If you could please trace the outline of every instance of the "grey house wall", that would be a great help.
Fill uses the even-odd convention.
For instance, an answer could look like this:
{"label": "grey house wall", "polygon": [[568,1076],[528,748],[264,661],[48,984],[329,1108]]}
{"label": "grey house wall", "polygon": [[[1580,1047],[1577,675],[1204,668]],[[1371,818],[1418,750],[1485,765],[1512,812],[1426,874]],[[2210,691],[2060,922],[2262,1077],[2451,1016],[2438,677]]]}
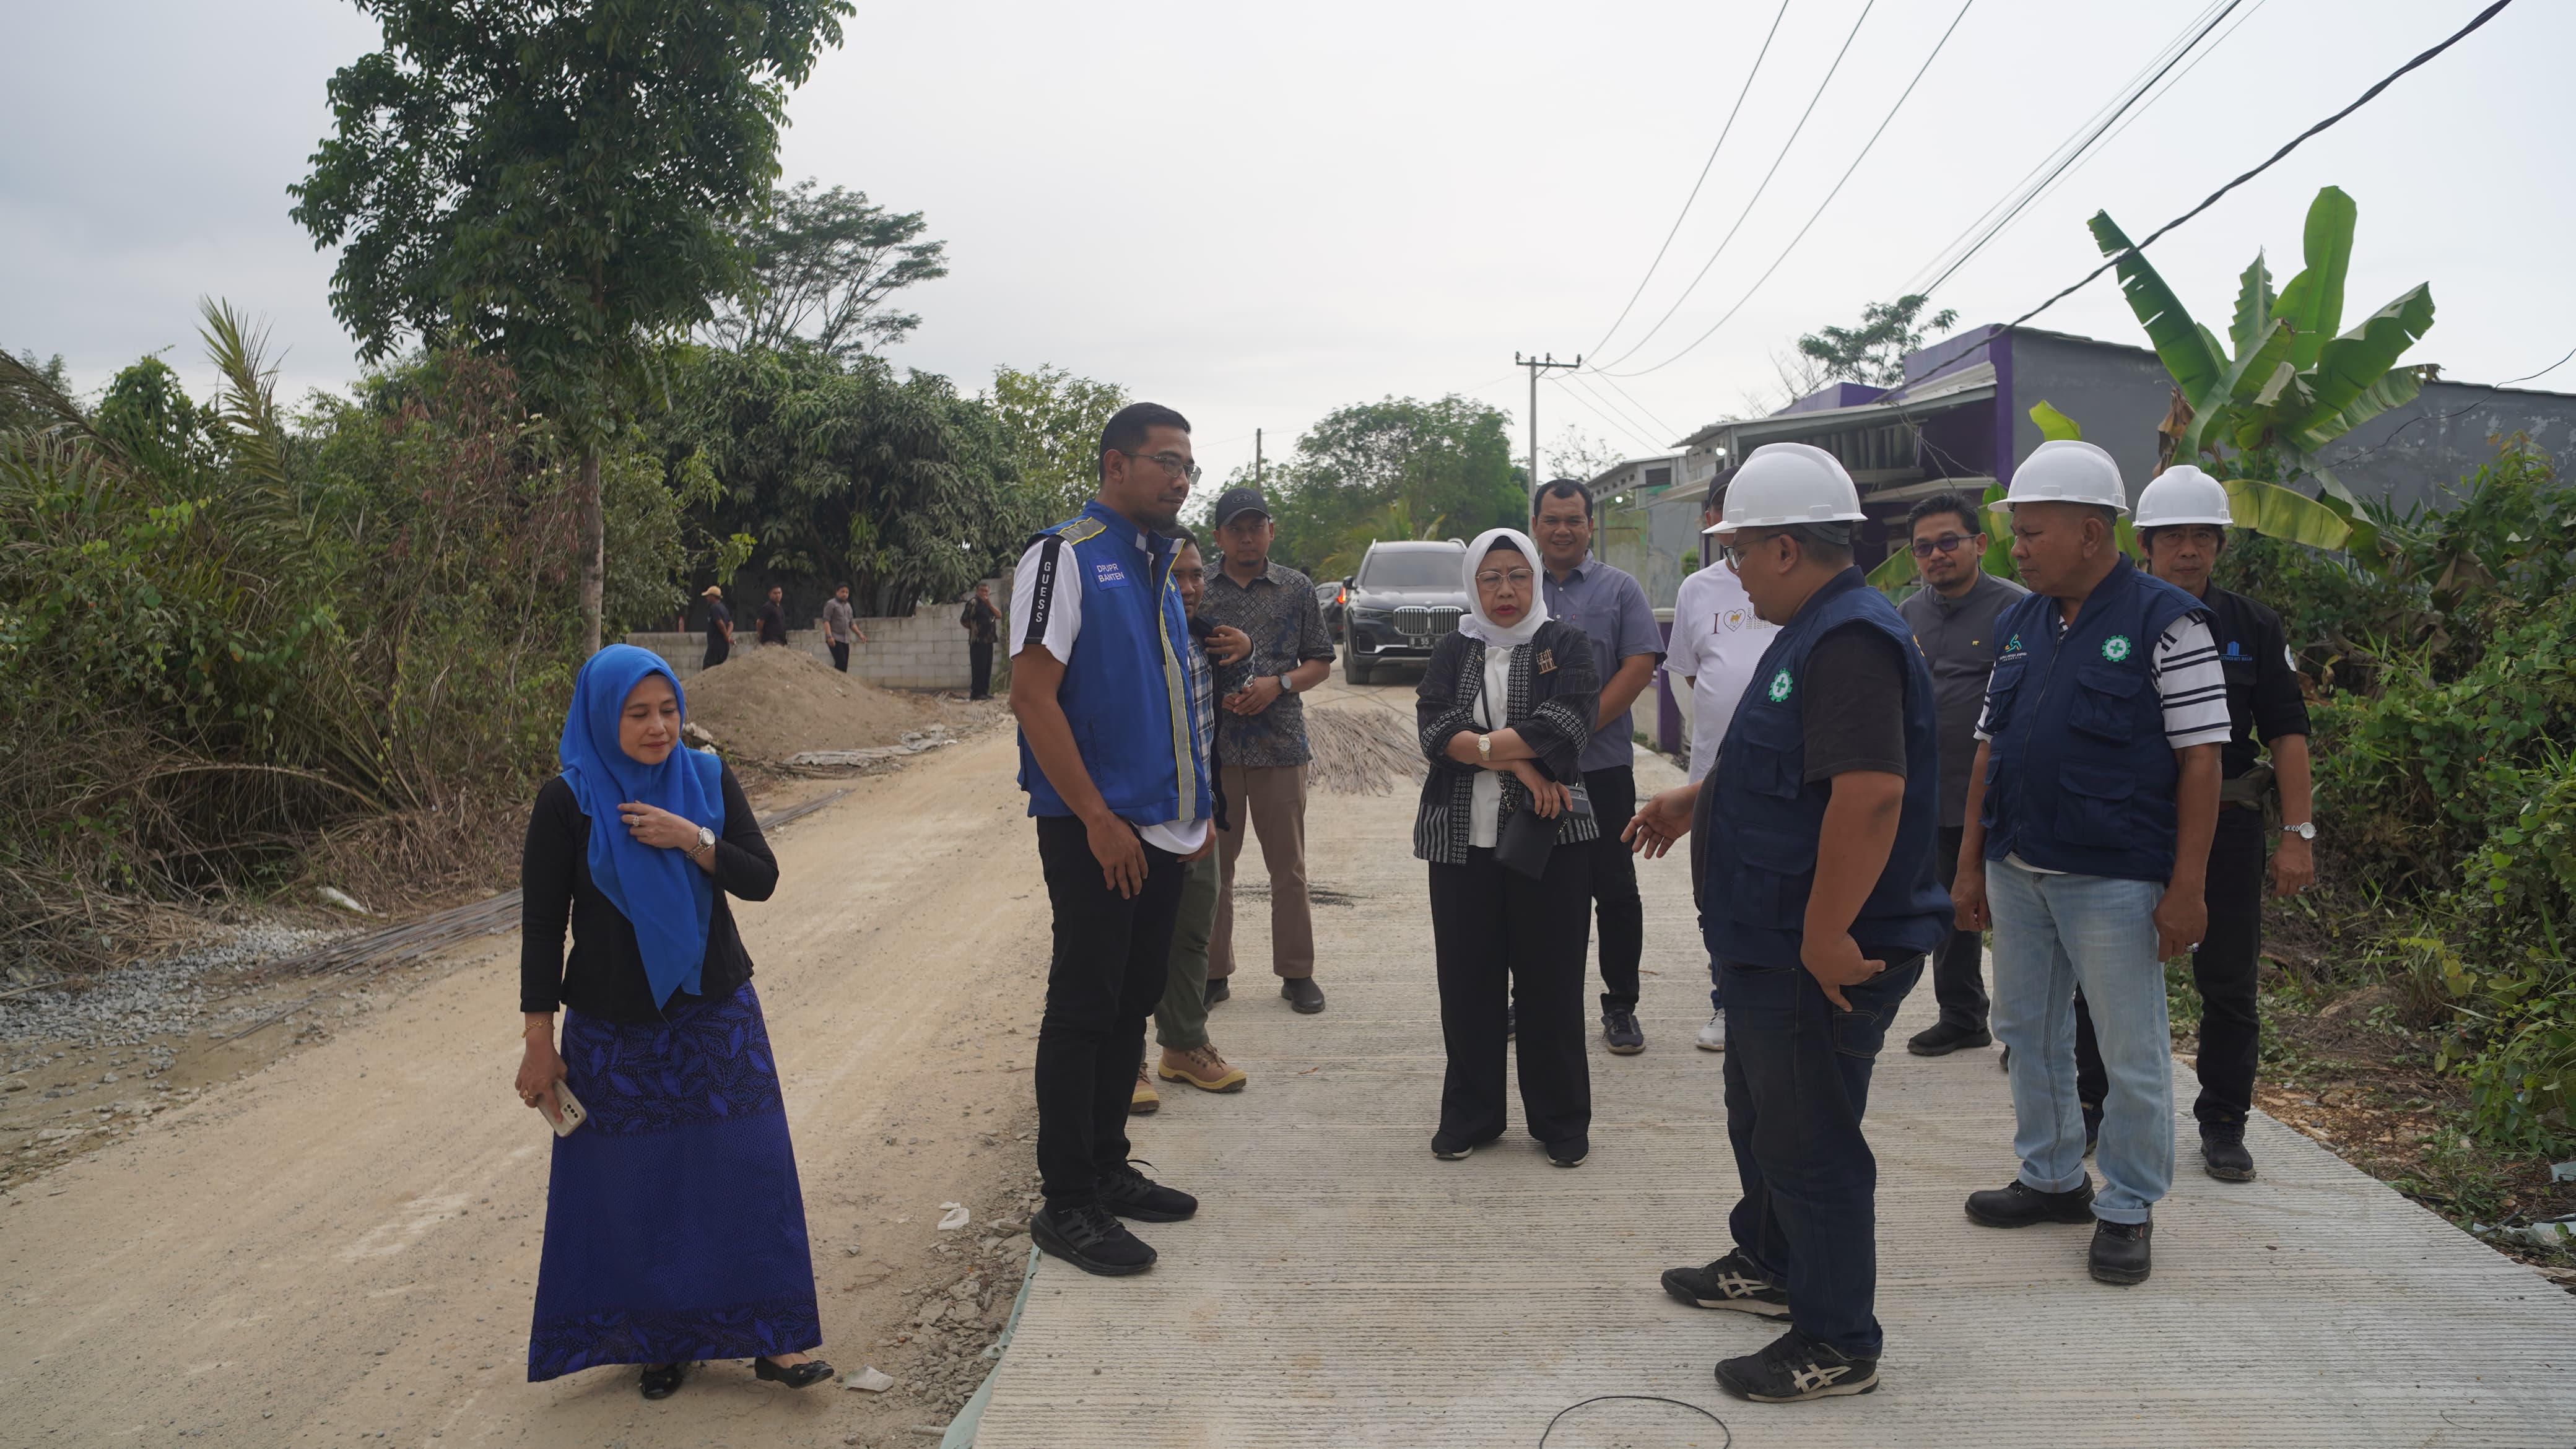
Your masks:
{"label": "grey house wall", "polygon": [[2436,382],[2426,385],[2415,402],[2369,421],[2325,449],[2318,459],[2359,498],[2382,498],[2398,511],[2449,506],[2463,479],[2485,463],[2505,439],[2519,433],[2566,466],[2576,466],[2576,398],[2563,394],[2495,388],[2464,383]]}
{"label": "grey house wall", "polygon": [[2172,384],[2153,351],[2017,330],[1997,345],[1998,402],[2004,404],[1997,425],[2011,428],[2011,446],[1998,461],[1996,478],[2008,484],[2012,469],[2044,440],[2028,410],[2043,400],[2081,425],[2084,438],[2112,452],[2132,498],[2156,474],[2159,428],[2168,413]]}

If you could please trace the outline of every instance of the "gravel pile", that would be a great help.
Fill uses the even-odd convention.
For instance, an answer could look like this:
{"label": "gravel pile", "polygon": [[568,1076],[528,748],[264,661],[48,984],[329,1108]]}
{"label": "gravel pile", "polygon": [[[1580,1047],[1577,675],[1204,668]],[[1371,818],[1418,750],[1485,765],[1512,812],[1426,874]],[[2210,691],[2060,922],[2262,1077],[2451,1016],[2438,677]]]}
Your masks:
{"label": "gravel pile", "polygon": [[170,1033],[201,1031],[221,1037],[258,1021],[270,1007],[246,997],[226,1001],[220,981],[224,975],[268,960],[313,949],[350,932],[255,924],[219,928],[219,935],[179,953],[87,978],[85,986],[31,991],[0,1000],[0,1042],[37,1041],[65,1042],[84,1047],[139,1045]]}

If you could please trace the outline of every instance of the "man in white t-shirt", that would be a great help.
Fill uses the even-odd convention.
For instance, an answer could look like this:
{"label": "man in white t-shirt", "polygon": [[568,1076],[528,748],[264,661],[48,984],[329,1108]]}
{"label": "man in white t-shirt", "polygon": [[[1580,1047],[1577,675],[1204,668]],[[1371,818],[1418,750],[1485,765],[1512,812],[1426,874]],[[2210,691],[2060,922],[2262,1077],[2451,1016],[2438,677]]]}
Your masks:
{"label": "man in white t-shirt", "polygon": [[[1666,668],[1682,677],[1690,698],[1691,744],[1688,777],[1695,784],[1707,776],[1742,695],[1778,627],[1758,618],[1738,576],[1722,559],[1715,558],[1726,486],[1736,470],[1727,469],[1712,480],[1702,508],[1703,555],[1713,561],[1683,580],[1677,594]],[[1723,1006],[1712,967],[1712,1018],[1699,1032],[1696,1044],[1704,1050],[1722,1051],[1725,1043]],[[1691,833],[1691,865],[1695,898],[1704,860],[1707,821],[1702,820]],[[1703,803],[1713,797],[1713,792],[1702,792]]]}

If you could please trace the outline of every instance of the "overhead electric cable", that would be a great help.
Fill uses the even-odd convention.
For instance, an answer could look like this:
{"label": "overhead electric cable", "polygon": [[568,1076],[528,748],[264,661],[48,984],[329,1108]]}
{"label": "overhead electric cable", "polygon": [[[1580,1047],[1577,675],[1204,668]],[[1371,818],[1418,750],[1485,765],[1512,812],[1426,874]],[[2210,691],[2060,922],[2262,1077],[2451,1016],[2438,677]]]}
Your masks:
{"label": "overhead electric cable", "polygon": [[[1658,417],[1641,402],[1605,374],[1594,374],[1590,377],[1617,393],[1628,406],[1621,409],[1624,415],[1632,411],[1635,416],[1643,418],[1658,433],[1669,433],[1673,431],[1670,426]],[[1580,377],[1584,374],[1576,373],[1568,376]]]}
{"label": "overhead electric cable", "polygon": [[[1848,167],[1782,251],[1730,309],[1698,337],[1663,362],[1619,376],[1636,376],[1662,369],[1698,347],[1730,320],[1768,280],[1791,254],[1863,162],[1932,65],[1975,1],[1966,0],[1898,98]],[[1602,372],[1605,381],[1611,375]]]}
{"label": "overhead electric cable", "polygon": [[2216,37],[2159,91],[2134,110],[2072,167],[2067,170],[2033,201],[2034,205],[2044,203],[2052,194],[2111,148],[2123,134],[2176,89],[2206,60],[2221,49],[2261,10],[2268,0],[2253,0],[2253,4],[2223,33]]}
{"label": "overhead electric cable", "polygon": [[2507,8],[2514,0],[2495,0],[2459,30],[2381,79],[2348,105],[2294,137],[2257,166],[2226,183],[2195,206],[2103,263],[2072,284],[2005,325],[2006,329],[2021,325],[2113,268],[2123,255],[2142,254],[2146,247],[2208,209],[2227,194],[2272,167],[2306,141],[2343,120],[2382,93],[2397,80],[2443,53]]}
{"label": "overhead electric cable", "polygon": [[1783,0],[1781,5],[1711,151],[1673,224],[1630,298],[1599,341],[1588,352],[1597,353],[1630,313],[1663,259],[1696,200],[1756,78],[1788,7],[1790,0]]}
{"label": "overhead electric cable", "polygon": [[1598,367],[1614,366],[1642,348],[1673,316],[1708,273],[1747,220],[1781,166],[1833,78],[1874,5],[1876,0],[1868,0],[1817,88],[1759,185],[1745,202],[1735,222],[1716,249],[1674,302],[1648,331],[1619,355]]}
{"label": "overhead electric cable", "polygon": [[[1617,432],[1627,435],[1632,441],[1641,442],[1645,441],[1631,423],[1625,422],[1613,416],[1581,392],[1568,392],[1568,396],[1607,423]],[[1562,384],[1562,379],[1551,377],[1550,381]],[[1656,445],[1646,444],[1650,448]]]}

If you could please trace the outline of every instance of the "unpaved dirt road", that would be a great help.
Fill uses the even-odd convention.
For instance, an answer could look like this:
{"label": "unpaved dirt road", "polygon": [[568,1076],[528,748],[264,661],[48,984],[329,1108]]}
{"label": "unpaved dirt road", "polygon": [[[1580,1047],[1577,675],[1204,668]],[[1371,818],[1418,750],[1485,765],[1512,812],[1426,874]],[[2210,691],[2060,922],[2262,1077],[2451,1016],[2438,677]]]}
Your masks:
{"label": "unpaved dirt road", "polygon": [[[833,1386],[793,1394],[719,1361],[662,1404],[641,1402],[629,1368],[528,1385],[523,1365],[551,1139],[509,1089],[518,1054],[514,938],[511,951],[434,979],[313,1046],[152,1121],[132,1138],[20,1187],[0,1213],[0,1445],[227,1444],[824,1445],[934,1442],[909,1427],[945,1419],[922,1395],[875,1399]],[[845,1372],[872,1362],[905,1379],[915,1366],[911,1301],[960,1278],[976,1235],[935,1232],[942,1201],[966,1202],[978,1221],[1021,1215],[1031,1181],[1027,1074],[1044,976],[1046,903],[1004,728],[931,756],[777,832],[783,887],[770,903],[736,905],[780,1059],[822,1290],[824,1354]]]}

